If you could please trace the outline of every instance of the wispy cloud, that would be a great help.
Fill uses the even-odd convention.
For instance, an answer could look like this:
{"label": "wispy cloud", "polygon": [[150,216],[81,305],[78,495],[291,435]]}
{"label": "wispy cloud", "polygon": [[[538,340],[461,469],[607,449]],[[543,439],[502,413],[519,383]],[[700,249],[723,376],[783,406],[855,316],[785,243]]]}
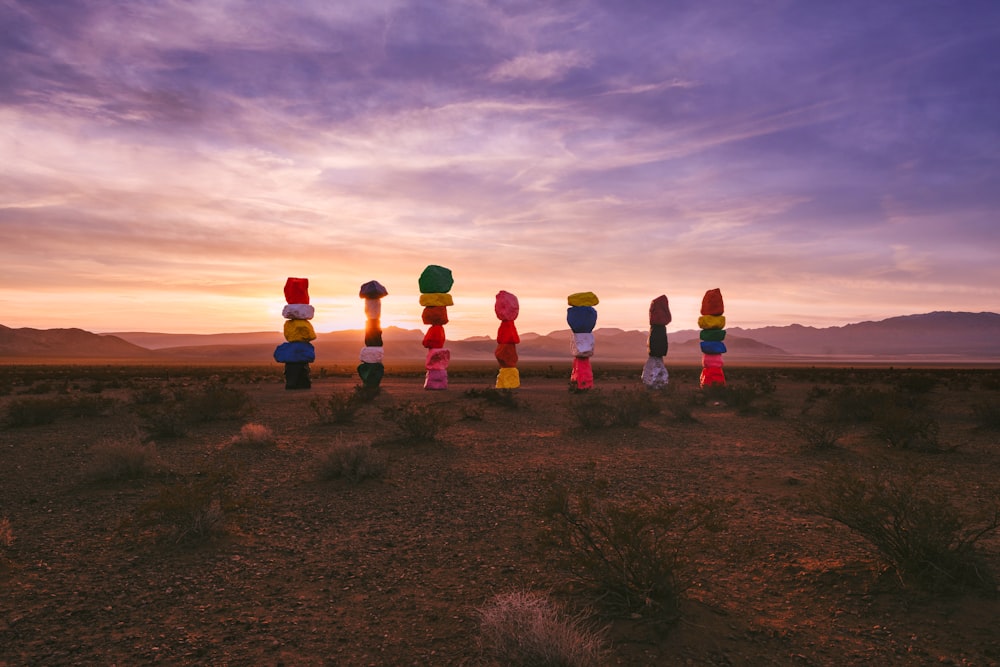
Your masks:
{"label": "wispy cloud", "polygon": [[523,297],[523,330],[560,329],[568,292],[599,291],[602,325],[640,327],[649,298],[666,291],[683,327],[706,288],[722,287],[736,323],[842,323],[861,313],[1000,309],[997,216],[1000,205],[995,25],[1000,9],[983,3],[971,14],[950,6],[913,8],[860,2],[756,7],[648,2],[509,5],[465,0],[266,3],[249,0],[155,1],[133,4],[9,2],[0,5],[0,155],[1,320],[4,325],[127,328],[128,316],[174,331],[225,328],[225,324],[185,320],[184,312],[228,312],[239,328],[275,328],[273,302],[286,275],[308,274],[329,315],[327,329],[357,316],[356,285],[373,278],[388,284],[394,300],[386,320],[419,325],[415,278],[428,262],[449,265],[456,274],[455,334],[492,332],[490,301],[499,288]]}

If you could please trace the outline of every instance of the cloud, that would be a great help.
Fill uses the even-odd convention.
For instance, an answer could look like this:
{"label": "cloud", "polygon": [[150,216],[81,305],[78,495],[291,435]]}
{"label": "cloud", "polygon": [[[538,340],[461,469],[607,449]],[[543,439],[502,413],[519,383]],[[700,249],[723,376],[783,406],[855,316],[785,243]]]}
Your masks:
{"label": "cloud", "polygon": [[558,80],[563,78],[571,69],[586,67],[591,59],[584,53],[576,51],[552,52],[544,53],[534,52],[517,56],[501,63],[490,72],[489,78],[494,81],[504,81],[523,80],[532,82]]}
{"label": "cloud", "polygon": [[10,1],[0,4],[0,155],[0,258],[6,280],[0,310],[44,291],[55,314],[59,292],[75,304],[121,299],[181,318],[180,303],[267,302],[287,275],[307,272],[337,318],[351,314],[357,283],[379,278],[399,300],[398,321],[413,319],[404,303],[416,304],[415,277],[428,262],[452,267],[457,281],[455,332],[490,333],[490,300],[498,288],[509,289],[525,299],[525,330],[561,328],[565,293],[592,289],[602,294],[602,323],[635,323],[653,296],[665,291],[683,311],[709,287],[722,286],[737,319],[822,318],[894,307],[871,294],[897,284],[915,310],[983,308],[999,301],[996,220],[999,198],[994,62],[1000,54],[987,26],[999,10],[982,4],[974,18],[946,6],[911,9],[857,2],[822,6],[718,7],[703,3],[486,3],[478,0],[303,2],[153,0],[128,6]]}

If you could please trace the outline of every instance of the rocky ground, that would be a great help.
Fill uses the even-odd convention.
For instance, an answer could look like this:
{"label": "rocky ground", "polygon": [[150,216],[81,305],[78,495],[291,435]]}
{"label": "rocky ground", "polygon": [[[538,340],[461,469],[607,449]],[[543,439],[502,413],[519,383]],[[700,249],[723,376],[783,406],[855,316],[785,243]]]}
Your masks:
{"label": "rocky ground", "polygon": [[[25,398],[102,397],[91,408],[38,425],[8,425],[0,433],[0,519],[8,519],[0,535],[0,665],[148,664],[283,665],[484,665],[477,610],[497,594],[517,590],[542,592],[572,611],[586,611],[605,633],[606,665],[741,665],[1000,664],[999,604],[995,589],[937,592],[901,585],[857,534],[815,512],[810,497],[839,470],[926,470],[963,511],[972,513],[998,502],[998,432],[977,425],[970,405],[1000,398],[996,371],[922,371],[933,379],[927,393],[943,452],[891,448],[864,427],[851,428],[830,450],[808,448],[794,425],[804,406],[822,390],[898,377],[900,372],[798,369],[727,369],[733,386],[761,380],[763,392],[748,411],[698,396],[696,369],[671,369],[672,384],[637,425],[590,430],[580,426],[562,371],[525,370],[514,408],[485,398],[496,369],[455,371],[447,392],[424,392],[419,375],[388,376],[378,397],[346,424],[321,423],[310,402],[351,390],[357,381],[346,373],[315,373],[312,390],[286,391],[274,367],[253,370],[55,367],[5,367],[0,409]],[[609,617],[592,596],[570,585],[546,534],[547,520],[539,509],[556,483],[627,498],[650,492],[681,504],[710,499],[726,503],[726,528],[689,555],[680,619],[669,625],[642,611]],[[188,424],[179,437],[152,433],[140,404],[156,404],[158,391],[195,390],[210,381],[246,394],[250,408],[242,415]],[[186,538],[149,508],[167,490],[208,489],[218,493],[219,530],[203,539]],[[360,482],[320,479],[319,457],[334,446],[366,443],[389,460],[385,476]],[[104,446],[153,438],[156,468],[135,479],[99,480],[97,456]],[[407,441],[389,408],[438,403],[447,423],[432,442]],[[609,393],[638,385],[633,369],[604,369],[595,361],[598,390]],[[979,542],[985,565],[1000,574],[1000,539],[995,533]],[[273,443],[233,442],[248,422],[270,429]],[[689,405],[691,421],[669,407]]]}

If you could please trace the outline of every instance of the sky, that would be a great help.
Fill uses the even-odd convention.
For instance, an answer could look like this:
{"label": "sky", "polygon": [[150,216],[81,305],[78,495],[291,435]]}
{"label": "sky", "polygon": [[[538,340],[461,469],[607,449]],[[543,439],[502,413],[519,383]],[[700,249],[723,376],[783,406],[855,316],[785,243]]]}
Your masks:
{"label": "sky", "polygon": [[382,325],[422,329],[417,278],[428,264],[446,266],[454,275],[448,337],[495,335],[494,296],[503,289],[520,298],[519,332],[564,330],[568,294],[589,291],[600,297],[598,327],[645,329],[650,300],[666,293],[674,316],[669,330],[695,329],[703,292],[721,288],[729,327],[799,324],[823,327],[932,311],[1000,311],[1000,7],[994,0],[552,0],[295,0],[0,0],[0,324],[10,327],[209,333],[281,330],[286,277],[307,277],[318,333],[364,326],[360,284],[377,279],[390,292],[382,304]]}

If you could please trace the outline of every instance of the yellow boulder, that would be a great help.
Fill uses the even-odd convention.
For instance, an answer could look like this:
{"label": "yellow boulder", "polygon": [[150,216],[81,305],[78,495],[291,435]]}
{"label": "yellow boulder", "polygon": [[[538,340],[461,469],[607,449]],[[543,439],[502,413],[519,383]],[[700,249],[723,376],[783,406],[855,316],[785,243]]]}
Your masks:
{"label": "yellow boulder", "polygon": [[285,321],[284,326],[284,337],[289,342],[308,342],[317,338],[313,327],[309,320],[299,319],[290,319]]}
{"label": "yellow boulder", "polygon": [[495,388],[500,389],[514,389],[520,387],[519,374],[518,369],[514,367],[508,367],[504,368],[500,368],[497,378]]}
{"label": "yellow boulder", "polygon": [[419,300],[420,305],[425,307],[452,306],[453,304],[453,297],[448,293],[422,293]]}
{"label": "yellow boulder", "polygon": [[594,306],[598,305],[599,301],[598,297],[592,292],[582,292],[568,295],[568,306]]}
{"label": "yellow boulder", "polygon": [[720,330],[725,328],[726,324],[726,319],[724,315],[701,315],[698,320],[698,325],[700,329],[706,330]]}

